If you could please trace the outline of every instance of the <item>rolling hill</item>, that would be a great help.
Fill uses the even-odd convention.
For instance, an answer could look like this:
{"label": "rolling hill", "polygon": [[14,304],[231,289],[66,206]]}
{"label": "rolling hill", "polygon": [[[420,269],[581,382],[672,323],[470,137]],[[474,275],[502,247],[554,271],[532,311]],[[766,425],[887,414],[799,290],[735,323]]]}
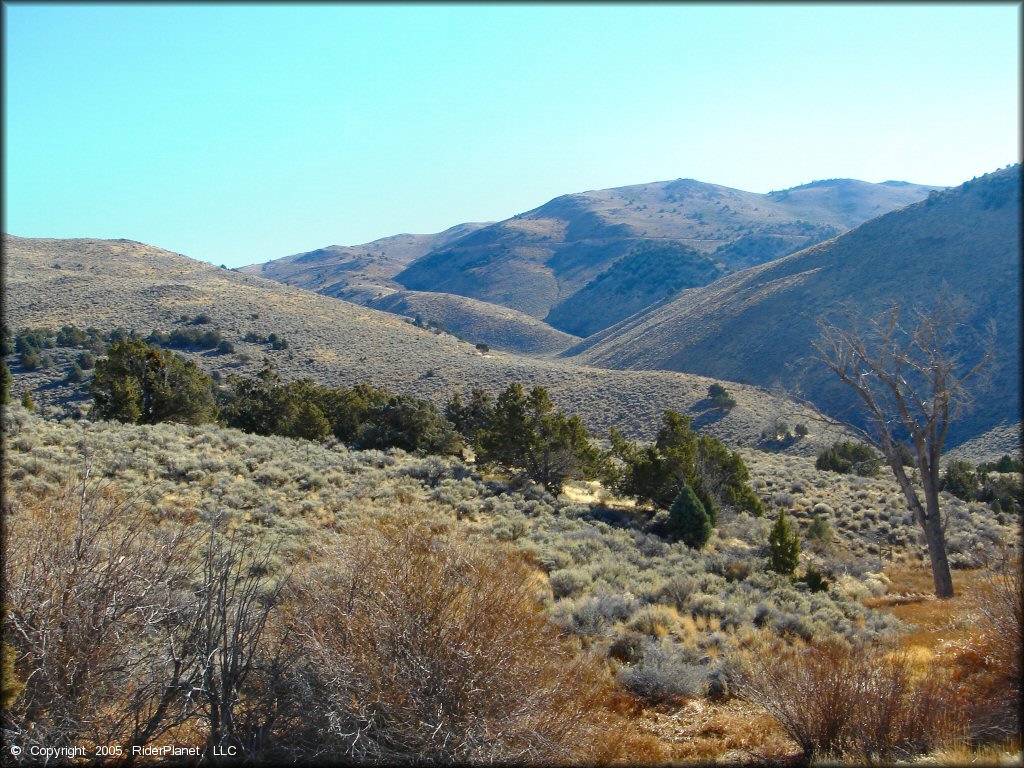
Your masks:
{"label": "rolling hill", "polygon": [[499,350],[526,355],[550,355],[562,352],[579,342],[580,338],[557,330],[539,320],[512,309],[452,294],[411,291],[396,291],[365,303],[370,307],[384,311],[420,319],[424,325],[438,324],[444,329],[475,344],[482,343]]}
{"label": "rolling hill", "polygon": [[[812,434],[785,447],[789,453],[811,454],[840,435],[839,427],[817,421],[814,412],[752,386],[727,384],[738,405],[727,413],[712,408],[706,397],[711,378],[669,372],[612,371],[585,367],[566,361],[523,358],[501,353],[481,354],[471,343],[416,327],[401,317],[251,275],[223,269],[148,245],[126,240],[30,239],[4,235],[4,321],[14,330],[25,326],[58,328],[66,323],[108,331],[119,326],[141,332],[172,329],[203,313],[236,350],[228,354],[213,351],[185,353],[205,369],[220,374],[255,375],[264,356],[272,360],[286,380],[307,376],[331,384],[369,383],[443,403],[454,393],[480,387],[494,393],[515,381],[549,387],[556,406],[580,415],[587,427],[602,435],[613,425],[634,437],[652,438],[664,409],[673,408],[691,414],[696,426],[734,445],[756,445],[763,428],[784,416],[791,424],[806,421]],[[14,395],[29,387],[41,408],[63,407],[67,392],[62,382],[71,361],[59,359],[53,367],[24,371],[13,354],[6,360],[14,377]],[[273,333],[289,342],[286,349],[275,349],[261,340]]]}
{"label": "rolling hill", "polygon": [[392,277],[418,258],[487,225],[482,223],[468,223],[454,226],[442,232],[433,234],[401,234],[354,246],[331,245],[318,249],[244,267],[240,271],[272,279],[290,285],[359,303],[365,303],[402,287],[392,281]]}
{"label": "rolling hill", "polygon": [[[511,307],[579,336],[587,336],[633,314],[648,303],[662,299],[667,284],[674,290],[703,285],[722,273],[774,259],[836,235],[871,218],[922,199],[934,188],[900,182],[870,183],[846,179],[829,180],[762,195],[686,179],[563,195],[533,210],[471,232],[419,258],[395,276],[395,281],[410,289],[457,294]],[[675,268],[676,259],[695,260],[694,252],[704,254],[710,263],[702,268]],[[642,274],[645,280],[623,289],[619,278]],[[625,257],[629,265],[616,270],[614,265]]]}
{"label": "rolling hill", "polygon": [[820,316],[841,323],[850,308],[862,316],[877,316],[893,304],[930,306],[943,289],[964,294],[969,307],[969,318],[958,340],[968,350],[988,323],[995,322],[997,355],[989,371],[990,384],[977,390],[975,408],[953,427],[951,445],[1020,419],[1020,165],[981,177],[954,189],[934,193],[926,200],[872,220],[843,235],[784,258],[721,278],[707,286],[688,290],[587,339],[568,353],[584,363],[620,369],[685,371],[800,391],[825,410],[836,415],[851,403],[847,391],[819,361],[812,347]]}

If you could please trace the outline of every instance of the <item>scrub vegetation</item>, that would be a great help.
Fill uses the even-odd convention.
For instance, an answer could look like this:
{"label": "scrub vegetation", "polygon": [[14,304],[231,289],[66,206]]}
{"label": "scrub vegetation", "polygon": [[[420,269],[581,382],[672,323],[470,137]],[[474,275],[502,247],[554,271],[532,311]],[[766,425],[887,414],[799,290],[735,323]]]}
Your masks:
{"label": "scrub vegetation", "polygon": [[[7,616],[4,633],[14,650],[13,685],[22,687],[3,716],[8,744],[189,743],[208,751],[218,744],[277,759],[339,757],[396,763],[432,754],[437,761],[652,761],[701,756],[680,749],[659,714],[700,700],[729,725],[718,740],[694,740],[690,746],[744,742],[744,728],[771,714],[778,753],[862,755],[883,745],[892,756],[965,748],[971,739],[1003,743],[1017,690],[989,646],[1012,650],[1013,588],[993,588],[975,609],[989,621],[943,657],[942,670],[955,688],[917,687],[922,659],[899,651],[916,624],[897,618],[891,605],[928,605],[926,595],[893,591],[892,572],[920,572],[925,549],[904,524],[894,480],[816,470],[813,459],[743,450],[742,461],[764,516],[721,502],[702,549],[672,532],[672,511],[648,496],[623,494],[596,481],[566,480],[561,493],[492,465],[487,471],[459,456],[348,447],[332,434],[314,441],[206,424],[52,420],[13,405],[4,408]],[[750,663],[780,642],[806,661],[785,668],[812,677],[820,664],[876,664],[895,688],[887,693],[850,680],[859,707],[830,740],[804,734],[774,702],[798,682],[751,673]],[[969,570],[991,564],[1015,533],[1016,517],[944,492],[953,562]],[[1004,704],[1002,719],[956,704],[933,723],[913,719],[915,709],[972,689],[979,685]],[[802,544],[792,574],[772,570],[772,529],[783,518]],[[865,735],[856,724],[880,706],[897,707],[892,733]],[[201,662],[215,648],[245,661],[228,680]],[[882,528],[906,534],[884,549],[874,534]],[[831,700],[814,692],[805,714]],[[225,642],[221,626],[238,628]],[[55,652],[52,632],[65,633]]]}

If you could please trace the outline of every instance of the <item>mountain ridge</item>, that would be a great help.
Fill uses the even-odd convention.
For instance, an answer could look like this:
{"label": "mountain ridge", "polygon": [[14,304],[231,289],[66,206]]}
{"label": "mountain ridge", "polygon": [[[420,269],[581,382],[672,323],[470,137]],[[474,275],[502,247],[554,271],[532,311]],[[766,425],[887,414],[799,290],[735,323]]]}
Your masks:
{"label": "mountain ridge", "polygon": [[[623,302],[618,284],[597,284],[619,261],[645,250],[653,261],[668,266],[670,251],[682,245],[705,254],[722,273],[774,259],[835,235],[880,213],[921,199],[934,188],[911,184],[895,187],[853,180],[825,181],[811,186],[762,195],[690,179],[677,179],[559,196],[532,210],[482,228],[418,258],[393,279],[411,290],[443,291],[508,306],[541,319],[563,331],[586,337],[641,309],[643,300],[656,301],[665,282],[674,282],[671,275],[647,265],[638,268],[649,276],[639,291]],[[710,281],[710,272],[677,288],[693,287]]]}
{"label": "mountain ridge", "polygon": [[706,286],[689,289],[590,337],[565,353],[588,364],[634,370],[685,370],[767,386],[804,387],[815,403],[834,415],[851,404],[839,381],[834,381],[816,358],[810,343],[816,336],[818,316],[842,315],[853,301],[861,313],[878,314],[895,300],[907,307],[935,299],[943,286],[970,287],[971,327],[979,330],[990,320],[996,320],[1001,358],[994,366],[994,386],[984,407],[954,431],[956,440],[982,433],[1006,418],[1019,419],[1019,325],[1020,167],[1014,166],[932,195],[928,199],[869,221],[844,234],[785,257],[723,277]]}
{"label": "mountain ridge", "polygon": [[[825,180],[762,195],[691,179],[680,179],[564,194],[502,221],[478,225],[456,237],[449,237],[404,263],[391,261],[368,280],[359,281],[340,264],[333,267],[328,257],[305,267],[297,255],[242,269],[367,305],[395,289],[454,294],[514,309],[570,334],[586,337],[662,298],[666,284],[677,290],[708,282],[720,274],[773,259],[828,238],[875,215],[920,199],[935,187],[906,182],[874,184],[853,179]],[[683,246],[703,254],[718,267],[688,272],[671,263]],[[615,264],[629,258],[646,279],[626,290],[608,276],[627,272]],[[648,254],[649,264],[636,254]]]}

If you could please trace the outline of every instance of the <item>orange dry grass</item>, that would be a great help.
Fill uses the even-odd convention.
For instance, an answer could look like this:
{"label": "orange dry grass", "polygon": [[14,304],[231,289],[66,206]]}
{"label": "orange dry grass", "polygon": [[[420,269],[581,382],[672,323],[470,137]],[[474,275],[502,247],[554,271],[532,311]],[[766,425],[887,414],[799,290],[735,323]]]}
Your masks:
{"label": "orange dry grass", "polygon": [[665,750],[670,761],[707,763],[734,759],[745,762],[750,761],[777,763],[797,758],[800,753],[799,747],[789,739],[775,720],[762,709],[754,705],[735,699],[720,704],[702,699],[694,699],[681,708],[660,707],[643,711],[636,721],[637,728],[656,738]]}
{"label": "orange dry grass", "polygon": [[[948,673],[953,682],[959,704],[968,713],[972,741],[991,742],[980,747],[968,747],[962,742],[945,756],[971,754],[970,762],[998,763],[1014,752],[1019,765],[1020,736],[1006,738],[1006,715],[1015,709],[1012,678],[1019,676],[1011,668],[1020,653],[1019,636],[1014,646],[1014,633],[1020,634],[1019,602],[1016,621],[1008,615],[1001,620],[1007,625],[996,627],[983,615],[993,609],[993,584],[1007,577],[986,569],[956,572],[954,581],[956,597],[943,601],[930,597],[912,602],[880,603],[877,607],[887,608],[913,629],[901,637],[901,647],[913,662],[919,674]],[[930,583],[931,575],[927,567],[897,566],[887,572],[895,590],[918,591]],[[1019,568],[1019,562],[1007,573]],[[1004,615],[1013,611],[1007,606]]]}
{"label": "orange dry grass", "polygon": [[955,597],[947,600],[934,599],[931,571],[927,566],[901,563],[886,569],[885,574],[892,582],[889,595],[867,603],[872,607],[889,609],[898,619],[915,628],[901,637],[900,646],[918,656],[924,651],[933,653],[948,641],[965,640],[970,636],[972,623],[969,616],[984,582],[984,571],[956,571],[954,578]]}

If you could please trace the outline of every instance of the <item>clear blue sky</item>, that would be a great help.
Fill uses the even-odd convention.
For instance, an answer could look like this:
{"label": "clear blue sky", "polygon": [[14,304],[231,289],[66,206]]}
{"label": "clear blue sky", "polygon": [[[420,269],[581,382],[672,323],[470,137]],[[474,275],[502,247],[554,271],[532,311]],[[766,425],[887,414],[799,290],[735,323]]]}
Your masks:
{"label": "clear blue sky", "polygon": [[952,185],[1019,160],[1019,5],[493,5],[25,5],[5,2],[5,231],[22,236],[130,238],[233,267],[333,244],[354,244],[401,232],[434,232],[463,221],[500,220],[571,192],[686,176],[761,193],[835,176]]}

